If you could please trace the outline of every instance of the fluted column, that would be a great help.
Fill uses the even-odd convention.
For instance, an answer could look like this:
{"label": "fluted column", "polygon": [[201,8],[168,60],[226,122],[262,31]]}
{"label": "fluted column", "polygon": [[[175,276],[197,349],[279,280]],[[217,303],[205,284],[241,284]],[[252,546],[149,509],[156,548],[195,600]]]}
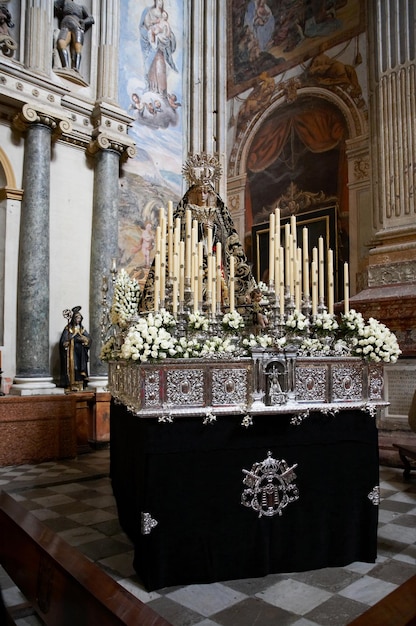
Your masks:
{"label": "fluted column", "polygon": [[95,134],[89,150],[95,157],[94,191],[90,275],[90,299],[89,304],[90,314],[89,327],[93,340],[90,352],[90,386],[98,388],[106,385],[108,366],[100,360],[101,344],[102,297],[103,275],[108,276],[111,265],[111,260],[118,257],[118,216],[119,194],[119,177],[120,159],[134,156],[135,152],[134,145],[126,138],[116,138],[98,130]]}
{"label": "fluted column", "polygon": [[46,112],[33,109],[28,105],[24,105],[21,112],[14,120],[15,128],[26,132],[23,171],[23,194],[20,225],[18,268],[18,289],[16,359],[16,375],[11,393],[33,393],[37,391],[54,388],[50,374],[49,351],[49,221],[51,141],[53,134],[63,129],[68,130],[71,124],[62,120],[57,120]]}
{"label": "fluted column", "polygon": [[413,238],[413,243],[410,247],[416,249],[416,221],[416,205],[415,200],[416,172],[414,166],[416,159],[416,104],[414,96],[416,83],[415,35],[414,16],[411,10],[411,3],[394,0],[379,0],[375,3],[371,2],[369,13],[370,69],[371,96],[370,105],[370,119],[373,140],[372,151],[372,167],[374,187],[374,222],[377,246],[383,246],[385,252],[401,251],[404,243],[409,250],[409,239]]}
{"label": "fluted column", "polygon": [[360,310],[365,316],[379,318],[396,333],[404,356],[416,356],[416,339],[414,331],[416,324],[416,205],[415,200],[416,172],[414,166],[416,159],[416,107],[414,95],[416,86],[415,29],[413,3],[394,0],[378,0],[368,2],[369,73],[371,157],[370,172],[373,194],[373,239],[369,241],[368,288],[350,298],[350,306]]}
{"label": "fluted column", "polygon": [[97,93],[97,100],[108,100],[116,101],[118,93],[118,51],[120,14],[120,5],[119,0],[102,0],[100,4],[100,32],[98,52]]}
{"label": "fluted column", "polygon": [[53,34],[53,3],[49,0],[27,0],[25,15],[26,20],[25,29],[25,65],[30,68],[46,74],[51,74],[51,50]]}
{"label": "fluted column", "polygon": [[[190,43],[188,65],[189,69],[187,89],[188,93],[187,101],[189,104],[187,108],[188,127],[187,140],[187,152],[193,153],[204,152],[217,154],[222,164],[225,173],[226,157],[226,81],[225,77],[226,67],[224,60],[227,54],[226,45],[226,3],[220,0],[202,0],[189,3]],[[219,181],[219,194],[225,198],[226,188],[226,174]]]}

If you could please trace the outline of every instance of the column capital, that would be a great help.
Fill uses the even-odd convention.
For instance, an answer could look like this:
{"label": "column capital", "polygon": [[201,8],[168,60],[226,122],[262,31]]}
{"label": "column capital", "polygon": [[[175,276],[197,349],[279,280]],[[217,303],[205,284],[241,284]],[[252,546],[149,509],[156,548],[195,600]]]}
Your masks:
{"label": "column capital", "polygon": [[123,160],[129,158],[133,158],[136,154],[135,142],[128,135],[128,129],[131,124],[132,118],[123,111],[118,105],[104,101],[99,101],[94,108],[91,116],[94,128],[88,150],[89,154],[95,154],[101,150],[111,150],[117,152]]}
{"label": "column capital", "polygon": [[125,142],[121,137],[114,137],[109,134],[98,131],[99,132],[93,131],[93,138],[88,147],[88,154],[94,155],[100,151],[107,150],[115,152],[119,155],[122,160],[125,160],[129,158],[133,158],[136,154],[136,149],[132,141]]}
{"label": "column capital", "polygon": [[13,124],[16,129],[24,133],[32,124],[38,124],[49,127],[55,137],[62,134],[71,132],[72,128],[72,123],[67,117],[60,115],[56,111],[43,106],[35,106],[30,103],[25,103],[20,112],[16,114],[13,120]]}

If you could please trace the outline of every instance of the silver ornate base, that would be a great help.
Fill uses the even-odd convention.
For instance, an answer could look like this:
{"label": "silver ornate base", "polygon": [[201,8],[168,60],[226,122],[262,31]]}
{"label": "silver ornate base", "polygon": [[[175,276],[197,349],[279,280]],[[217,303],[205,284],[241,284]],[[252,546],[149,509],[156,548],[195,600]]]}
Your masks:
{"label": "silver ornate base", "polygon": [[286,355],[264,350],[256,353],[254,359],[247,357],[232,360],[168,359],[161,362],[139,364],[131,361],[119,360],[110,362],[108,386],[112,396],[139,417],[156,417],[167,422],[175,417],[201,415],[212,420],[219,414],[291,413],[301,415],[313,410],[324,412],[334,412],[347,408],[360,408],[374,412],[387,404],[383,398],[383,366],[370,364],[358,358],[290,358]]}

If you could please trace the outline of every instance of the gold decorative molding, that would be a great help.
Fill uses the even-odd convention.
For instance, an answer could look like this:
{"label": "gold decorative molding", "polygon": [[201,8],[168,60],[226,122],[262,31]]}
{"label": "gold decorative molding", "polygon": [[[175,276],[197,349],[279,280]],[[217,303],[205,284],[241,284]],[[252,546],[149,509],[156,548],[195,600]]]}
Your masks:
{"label": "gold decorative molding", "polygon": [[0,202],[4,200],[16,200],[20,202],[22,200],[23,194],[24,193],[22,189],[12,188],[5,186],[7,187],[0,188]]}

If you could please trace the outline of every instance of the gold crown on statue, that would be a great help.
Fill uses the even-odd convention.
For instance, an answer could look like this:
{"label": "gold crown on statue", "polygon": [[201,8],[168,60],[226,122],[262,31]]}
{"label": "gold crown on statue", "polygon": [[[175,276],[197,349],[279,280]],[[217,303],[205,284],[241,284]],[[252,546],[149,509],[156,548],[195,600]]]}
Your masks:
{"label": "gold crown on statue", "polygon": [[221,166],[217,158],[213,155],[202,152],[203,153],[189,155],[182,169],[183,175],[190,184],[203,185],[211,184],[212,186],[215,181],[220,179],[222,172]]}

